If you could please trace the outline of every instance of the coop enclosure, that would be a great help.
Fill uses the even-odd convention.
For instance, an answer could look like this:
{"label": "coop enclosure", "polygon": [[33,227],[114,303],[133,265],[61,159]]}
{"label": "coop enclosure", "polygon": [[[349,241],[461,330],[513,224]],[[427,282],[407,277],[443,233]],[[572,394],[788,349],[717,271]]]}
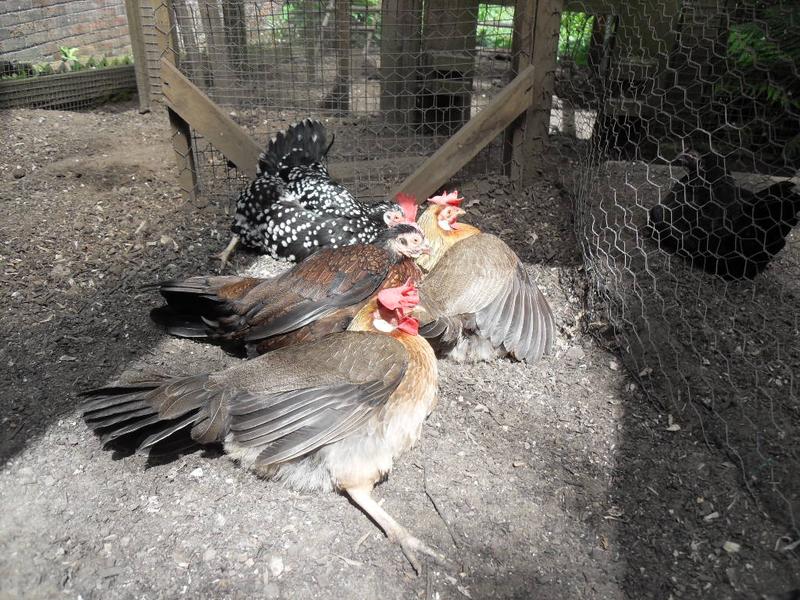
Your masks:
{"label": "coop enclosure", "polygon": [[[527,65],[533,65],[532,89],[513,98],[526,97],[518,118],[450,179],[455,182],[481,176],[522,186],[539,176],[554,179],[574,196],[576,229],[588,277],[586,327],[620,353],[631,376],[670,419],[670,431],[689,430],[720,460],[712,468],[733,472],[745,495],[731,494],[774,520],[787,533],[778,546],[791,549],[800,536],[800,409],[797,374],[800,370],[800,240],[795,230],[765,272],[750,280],[729,280],[701,271],[662,249],[644,233],[648,210],[678,187],[685,172],[671,161],[686,149],[716,157],[742,189],[759,192],[775,182],[796,177],[800,159],[800,10],[795,3],[710,0],[535,0],[489,4],[470,1],[376,0],[282,2],[198,0],[158,0],[138,5],[139,52],[149,53],[150,68],[144,77],[155,92],[160,84],[159,57],[164,56],[220,109],[216,119],[230,118],[248,135],[241,139],[256,148],[295,120],[311,116],[323,119],[336,137],[330,156],[333,171],[360,197],[378,198],[397,188],[437,150],[503,104],[497,102]],[[234,162],[188,124],[173,115],[173,138],[180,155],[185,189],[199,190],[203,196],[229,204],[248,180]]]}
{"label": "coop enclosure", "polygon": [[[188,79],[260,144],[289,124],[310,115],[324,119],[336,140],[329,157],[335,173],[362,196],[382,197],[502,91],[515,75],[534,59],[531,44],[536,3],[515,12],[513,5],[489,5],[471,1],[432,3],[398,1],[324,2],[248,2],[172,0],[165,2],[142,2],[132,11],[140,22],[132,29],[148,70],[139,77],[155,94],[161,90],[159,57],[168,55]],[[196,179],[191,185],[206,198],[224,199],[237,192],[244,182],[240,174],[195,128],[190,136]],[[482,172],[511,170],[513,141],[511,134],[507,140],[500,138],[470,166]],[[556,20],[549,47],[538,49],[539,60],[554,63],[558,24]],[[529,32],[515,36],[514,29],[526,24]],[[542,106],[549,114],[549,96],[542,97]]]}

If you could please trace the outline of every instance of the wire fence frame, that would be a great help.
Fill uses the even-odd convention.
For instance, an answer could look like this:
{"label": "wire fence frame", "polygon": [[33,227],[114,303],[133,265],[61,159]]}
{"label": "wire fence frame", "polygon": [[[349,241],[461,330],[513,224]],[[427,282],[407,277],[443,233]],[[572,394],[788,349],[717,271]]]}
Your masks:
{"label": "wire fence frame", "polygon": [[[520,62],[525,47],[513,48],[514,12],[508,7],[456,1],[447,8],[403,2],[366,3],[296,2],[289,3],[185,1],[152,4],[170,16],[169,44],[182,72],[256,139],[262,142],[291,123],[310,114],[324,118],[337,140],[330,154],[331,163],[348,164],[343,179],[361,197],[381,198],[502,90],[526,62]],[[216,200],[232,197],[246,182],[228,161],[196,134],[193,142],[197,165],[199,191]],[[515,162],[520,172],[526,169],[512,152],[484,151],[470,166],[470,171],[510,173]],[[509,144],[499,137],[494,146]],[[453,27],[462,29],[450,36]],[[476,45],[479,36],[484,46]]]}

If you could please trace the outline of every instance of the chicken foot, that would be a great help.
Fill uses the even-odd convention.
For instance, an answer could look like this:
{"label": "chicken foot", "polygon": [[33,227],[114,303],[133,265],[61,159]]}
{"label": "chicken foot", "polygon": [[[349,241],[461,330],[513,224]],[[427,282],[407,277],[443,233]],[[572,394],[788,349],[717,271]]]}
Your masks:
{"label": "chicken foot", "polygon": [[439,564],[446,566],[453,566],[444,554],[429,546],[413,535],[393,518],[372,498],[370,489],[360,488],[349,488],[345,490],[352,500],[382,528],[390,542],[398,544],[405,556],[409,561],[417,574],[421,574],[421,566],[416,553],[427,555]]}
{"label": "chicken foot", "polygon": [[221,268],[224,268],[226,264],[227,264],[231,254],[235,251],[240,242],[240,237],[236,235],[233,235],[230,241],[224,250],[216,256],[221,262]]}

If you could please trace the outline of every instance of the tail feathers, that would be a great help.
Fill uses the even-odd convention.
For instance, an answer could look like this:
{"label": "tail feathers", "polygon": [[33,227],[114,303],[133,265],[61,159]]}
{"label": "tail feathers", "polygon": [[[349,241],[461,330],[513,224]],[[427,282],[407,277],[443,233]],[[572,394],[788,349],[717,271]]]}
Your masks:
{"label": "tail feathers", "polygon": [[251,287],[248,282],[257,280],[233,276],[208,277],[200,276],[181,280],[173,280],[164,282],[159,285],[159,292],[173,308],[195,314],[216,315],[218,310],[231,300],[220,295],[224,288],[235,288],[241,284],[247,284],[244,293]]}
{"label": "tail feathers", "polygon": [[104,446],[116,443],[123,447],[139,450],[148,450],[163,442],[169,444],[190,436],[195,443],[212,443],[223,439],[226,426],[227,391],[209,383],[208,375],[173,378],[115,387],[105,387],[83,393],[89,399],[79,408],[89,428],[98,434]]}
{"label": "tail feathers", "polygon": [[163,306],[151,310],[150,314],[151,320],[161,327],[168,333],[176,337],[195,339],[204,339],[209,337],[210,331],[208,327],[201,317],[194,315],[189,315],[182,313],[176,311],[169,306]]}
{"label": "tail feathers", "polygon": [[775,183],[755,194],[756,201],[767,202],[773,217],[794,226],[798,223],[797,215],[800,210],[800,194],[797,190],[795,184],[792,180],[783,180]]}
{"label": "tail feathers", "polygon": [[306,119],[289,127],[288,131],[278,133],[268,144],[266,150],[259,155],[258,170],[258,175],[266,174],[273,175],[284,173],[296,166],[308,166],[322,161],[332,145],[327,143],[327,134],[323,124],[316,120]]}
{"label": "tail feathers", "polygon": [[[168,305],[153,309],[150,314],[152,320],[172,335],[189,338],[214,338],[236,329],[241,320],[235,299],[243,295],[257,283],[257,279],[234,277],[196,277],[188,279],[163,282],[158,289]],[[232,296],[231,300],[220,295]]]}
{"label": "tail feathers", "polygon": [[224,317],[219,317],[215,320],[199,315],[183,313],[174,310],[169,306],[163,306],[151,310],[150,318],[166,332],[171,335],[181,338],[205,340],[221,344],[227,350],[236,354],[240,353],[243,349],[238,341],[242,337],[241,332],[246,330],[246,323],[243,317],[237,314]]}

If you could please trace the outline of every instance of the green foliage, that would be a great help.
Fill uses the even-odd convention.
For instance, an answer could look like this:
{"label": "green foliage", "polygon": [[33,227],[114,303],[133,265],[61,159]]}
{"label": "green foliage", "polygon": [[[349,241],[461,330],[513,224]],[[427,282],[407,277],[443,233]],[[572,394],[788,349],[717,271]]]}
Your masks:
{"label": "green foliage", "polygon": [[[381,24],[380,11],[380,0],[355,0],[356,10],[351,11],[351,21],[367,27],[371,27],[375,28],[373,35],[375,40],[380,40],[380,28]],[[359,10],[362,6],[366,10]],[[363,36],[365,40],[367,36]]]}
{"label": "green foliage", "polygon": [[[587,65],[589,48],[594,17],[582,12],[564,11],[561,18],[558,51],[559,59],[568,58],[580,65]],[[494,4],[479,4],[477,38],[478,46],[486,48],[511,48],[512,42],[514,11],[513,7]]]}
{"label": "green foliage", "polygon": [[64,46],[59,47],[61,61],[68,63],[76,63],[79,61],[78,54],[79,48],[75,47],[72,48]]}
{"label": "green foliage", "polygon": [[797,69],[800,64],[800,8],[790,8],[783,5],[765,9],[752,21],[736,24],[730,28],[727,50],[730,68],[717,87],[717,91],[735,95],[742,95],[761,99],[772,105],[786,109],[790,107],[800,110],[800,80],[797,76]]}
{"label": "green foliage", "polygon": [[[25,79],[32,77],[45,76],[67,72],[79,72],[84,70],[99,69],[133,64],[133,57],[129,55],[117,57],[108,57],[104,56],[99,59],[92,56],[82,62],[77,56],[78,48],[61,47],[60,52],[60,63],[56,63],[56,68],[50,63],[40,63],[32,65],[32,74],[24,72],[0,77],[1,81]],[[65,68],[66,63],[69,67]]]}
{"label": "green foliage", "polygon": [[479,4],[478,14],[477,45],[484,48],[511,48],[512,42],[514,7],[492,4]]}
{"label": "green foliage", "polygon": [[594,17],[582,12],[563,11],[561,18],[558,49],[558,59],[570,59],[579,65],[587,65],[589,48],[594,21]]}

